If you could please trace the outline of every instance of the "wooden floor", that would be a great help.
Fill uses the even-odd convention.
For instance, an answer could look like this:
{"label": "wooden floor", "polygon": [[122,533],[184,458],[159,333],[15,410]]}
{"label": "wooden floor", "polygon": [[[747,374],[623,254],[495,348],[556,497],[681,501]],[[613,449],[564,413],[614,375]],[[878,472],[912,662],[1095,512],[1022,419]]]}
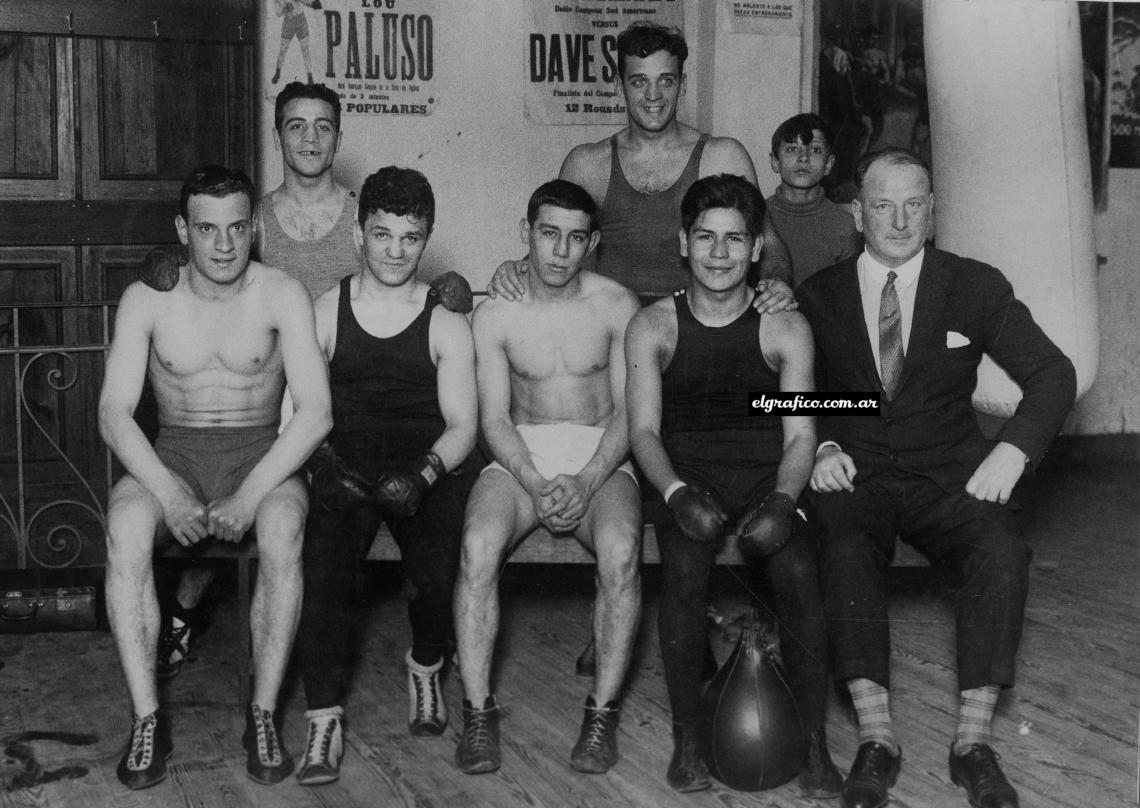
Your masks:
{"label": "wooden floor", "polygon": [[[421,808],[615,806],[805,806],[794,785],[755,795],[720,788],[682,797],[665,786],[670,724],[655,634],[656,580],[648,575],[645,615],[622,714],[619,764],[605,776],[572,773],[567,763],[590,682],[573,677],[573,660],[587,639],[592,584],[584,569],[511,567],[504,580],[504,621],[496,681],[503,706],[504,767],[493,775],[466,777],[454,768],[455,723],[441,739],[414,739],[406,733],[406,691],[401,660],[409,636],[396,574],[391,567],[374,571],[377,590],[362,627],[365,638],[350,700],[346,758],[339,783],[319,788],[300,788],[292,778],[273,788],[246,780],[240,742],[242,718],[235,702],[233,598],[223,599],[192,660],[164,692],[174,721],[175,749],[169,780],[145,792],[121,789],[113,770],[126,737],[129,708],[111,637],[104,632],[0,637],[0,738],[47,732],[50,739],[27,742],[45,774],[64,778],[27,788],[10,788],[23,751],[9,743],[0,771],[0,806],[202,806],[417,806]],[[1136,805],[1140,703],[1140,599],[1140,470],[1134,465],[1076,458],[1056,462],[1026,490],[1035,555],[1017,688],[1003,696],[995,724],[996,746],[1026,808],[1113,808]],[[949,783],[945,756],[955,726],[956,704],[949,611],[927,572],[909,571],[896,576],[892,604],[894,628],[894,717],[906,760],[891,805],[912,808],[966,806],[964,794]],[[830,706],[829,732],[833,754],[842,768],[851,762],[855,746],[853,720],[837,696]],[[286,690],[285,743],[299,755],[305,730],[301,687],[293,682]],[[725,613],[739,612],[744,602],[726,575],[718,599]],[[453,716],[462,698],[458,678],[450,676],[445,689]],[[68,745],[50,733],[91,733],[89,745]],[[720,636],[714,645],[722,660],[732,647]]]}

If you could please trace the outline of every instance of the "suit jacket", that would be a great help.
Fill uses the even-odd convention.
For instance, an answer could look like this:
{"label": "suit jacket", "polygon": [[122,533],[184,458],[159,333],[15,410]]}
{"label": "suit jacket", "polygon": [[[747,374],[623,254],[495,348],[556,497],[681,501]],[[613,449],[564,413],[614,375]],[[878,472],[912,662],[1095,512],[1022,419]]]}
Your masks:
{"label": "suit jacket", "polygon": [[1023,451],[1034,465],[1039,462],[1075,400],[1076,380],[1072,363],[1041,330],[1002,274],[991,266],[927,246],[917,287],[911,331],[899,388],[894,399],[887,402],[877,371],[864,319],[855,256],[817,273],[800,286],[796,296],[814,331],[819,391],[851,394],[870,391],[882,393],[882,406],[878,416],[830,415],[819,419],[819,440],[834,440],[854,459],[860,480],[888,469],[899,469],[927,476],[948,490],[962,487],[994,444],[981,433],[971,402],[982,352],[989,354],[1021,387],[1024,395],[1014,415],[1003,426],[996,440],[1009,442]]}

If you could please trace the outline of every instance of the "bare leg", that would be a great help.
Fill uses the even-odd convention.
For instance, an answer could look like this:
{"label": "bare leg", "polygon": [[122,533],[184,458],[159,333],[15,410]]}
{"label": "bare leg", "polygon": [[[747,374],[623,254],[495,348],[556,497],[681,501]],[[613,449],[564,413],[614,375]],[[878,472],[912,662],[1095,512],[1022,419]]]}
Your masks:
{"label": "bare leg", "polygon": [[460,567],[454,595],[455,623],[461,675],[466,699],[476,706],[481,706],[490,694],[490,672],[494,645],[500,619],[498,581],[503,559],[513,544],[538,524],[530,498],[512,476],[497,470],[491,470],[480,475],[470,495],[466,513]]}
{"label": "bare leg", "polygon": [[597,591],[594,614],[594,632],[597,650],[597,670],[594,695],[595,703],[601,705],[618,700],[629,663],[639,623],[641,603],[640,562],[641,527],[640,492],[628,474],[619,472],[612,475],[592,499],[583,527],[584,540],[593,547],[597,560]]}
{"label": "bare leg", "polygon": [[308,502],[304,487],[298,478],[290,478],[267,495],[257,509],[256,526],[259,555],[258,575],[250,615],[253,646],[255,677],[253,703],[269,711],[275,710],[277,699],[299,620],[303,586],[301,570],[301,549]]}
{"label": "bare leg", "polygon": [[112,490],[108,511],[106,582],[106,598],[109,621],[116,642],[134,711],[137,716],[147,716],[158,708],[155,672],[159,623],[159,609],[153,574],[153,548],[157,529],[163,525],[161,507],[156,499],[129,475],[123,477]]}

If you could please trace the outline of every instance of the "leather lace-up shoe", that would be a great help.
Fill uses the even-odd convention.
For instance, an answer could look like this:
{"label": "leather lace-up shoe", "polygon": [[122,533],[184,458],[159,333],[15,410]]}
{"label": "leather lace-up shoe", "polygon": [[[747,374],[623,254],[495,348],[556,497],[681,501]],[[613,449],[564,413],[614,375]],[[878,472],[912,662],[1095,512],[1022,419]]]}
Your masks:
{"label": "leather lace-up shoe", "polygon": [[618,756],[616,734],[619,716],[619,708],[617,702],[611,700],[601,707],[597,706],[593,696],[588,696],[585,707],[584,716],[578,740],[571,753],[571,765],[574,770],[585,773],[605,773],[616,763]]}
{"label": "leather lace-up shoe", "polygon": [[673,727],[674,743],[674,752],[667,771],[667,783],[675,790],[682,793],[699,791],[712,787],[711,777],[706,765],[697,753],[696,742],[696,728],[690,725],[674,723]]}
{"label": "leather lace-up shoe", "polygon": [[404,658],[408,673],[409,713],[408,719],[409,731],[414,736],[438,736],[442,734],[448,722],[448,714],[442,691],[440,674],[443,664],[442,657],[434,666],[426,667],[415,662],[410,649]]}
{"label": "leather lace-up shoe", "polygon": [[130,789],[144,789],[157,784],[167,777],[166,764],[173,751],[169,725],[166,719],[157,711],[143,717],[133,717],[131,732],[126,750],[116,769],[117,778]]}
{"label": "leather lace-up shoe", "polygon": [[797,781],[805,797],[816,799],[833,798],[839,796],[843,786],[843,778],[830,756],[826,740],[825,729],[821,728],[808,734],[808,756],[798,775]]}
{"label": "leather lace-up shoe", "polygon": [[166,679],[177,675],[189,657],[191,638],[193,627],[189,613],[178,616],[166,613],[162,618],[159,639],[159,646],[156,664],[156,674],[159,679]]}
{"label": "leather lace-up shoe", "polygon": [[973,744],[963,755],[956,754],[952,746],[950,751],[949,762],[950,777],[953,784],[966,788],[969,804],[975,808],[1020,808],[1018,795],[1005,776],[999,765],[1000,756],[987,744]]}
{"label": "leather lace-up shoe", "polygon": [[868,742],[860,745],[854,762],[843,786],[841,795],[843,808],[883,808],[888,802],[888,789],[895,784],[901,767],[902,753],[892,754],[886,745],[875,742]]}
{"label": "leather lace-up shoe", "polygon": [[499,707],[493,695],[486,698],[481,709],[477,709],[467,700],[463,700],[463,729],[455,755],[456,765],[464,774],[477,774],[493,772],[501,767],[501,756],[499,740]]}
{"label": "leather lace-up shoe", "polygon": [[262,784],[271,785],[278,783],[293,771],[294,764],[292,758],[279,742],[277,729],[273,712],[263,709],[258,705],[251,703],[246,716],[246,726],[242,740],[243,746],[247,754],[247,776],[254,781]]}
{"label": "leather lace-up shoe", "polygon": [[336,781],[339,777],[339,765],[344,753],[343,730],[343,708],[338,706],[305,712],[308,722],[308,736],[305,754],[297,774],[297,780],[300,785],[311,786],[326,784]]}

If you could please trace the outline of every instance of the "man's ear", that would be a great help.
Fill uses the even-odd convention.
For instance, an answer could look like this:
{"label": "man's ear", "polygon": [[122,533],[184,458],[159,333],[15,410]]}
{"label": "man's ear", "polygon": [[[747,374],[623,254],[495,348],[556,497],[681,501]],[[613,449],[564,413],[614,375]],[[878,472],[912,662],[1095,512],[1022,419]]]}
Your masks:
{"label": "man's ear", "polygon": [[597,230],[590,232],[589,245],[585,255],[588,255],[596,248],[600,241],[601,236],[601,232]]}
{"label": "man's ear", "polygon": [[836,157],[834,154],[830,154],[827,159],[825,163],[825,169],[823,174],[826,178],[826,176],[830,175],[835,163]]}
{"label": "man's ear", "polygon": [[280,136],[279,131],[275,128],[273,131],[273,139],[274,147],[275,151],[281,152],[282,150],[280,140]]}
{"label": "man's ear", "polygon": [[689,257],[687,234],[684,229],[679,229],[678,233],[680,250],[680,255],[685,258]]}
{"label": "man's ear", "polygon": [[358,252],[362,252],[363,238],[363,230],[358,220],[354,220],[353,225],[353,240]]}
{"label": "man's ear", "polygon": [[770,166],[771,170],[778,175],[780,173],[779,162],[777,156],[773,154],[769,155]]}
{"label": "man's ear", "polygon": [[522,243],[529,246],[529,237],[531,229],[528,221],[524,218],[520,220],[519,228],[520,236]]}
{"label": "man's ear", "polygon": [[858,232],[863,233],[862,212],[862,206],[858,198],[852,200],[851,205],[851,212],[854,218],[855,226]]}
{"label": "man's ear", "polygon": [[756,235],[754,242],[751,258],[752,263],[759,262],[764,243],[764,239],[762,235]]}
{"label": "man's ear", "polygon": [[188,245],[188,225],[184,218],[179,214],[175,219],[176,230],[180,241],[183,245]]}
{"label": "man's ear", "polygon": [[680,79],[680,84],[678,96],[680,97],[685,95],[687,90],[687,74],[682,73]]}

